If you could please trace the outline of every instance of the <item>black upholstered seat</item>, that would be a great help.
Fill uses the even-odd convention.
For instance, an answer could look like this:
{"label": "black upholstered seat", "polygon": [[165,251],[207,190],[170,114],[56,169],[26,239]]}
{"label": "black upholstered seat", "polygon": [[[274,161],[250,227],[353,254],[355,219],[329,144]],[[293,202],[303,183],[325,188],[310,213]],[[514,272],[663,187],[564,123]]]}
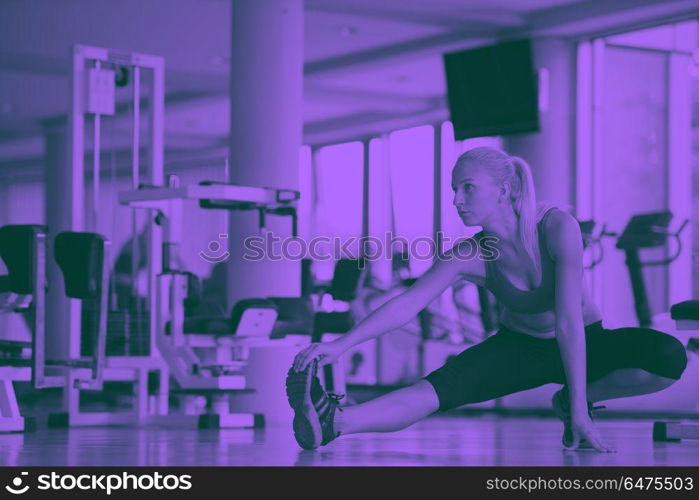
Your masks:
{"label": "black upholstered seat", "polygon": [[34,270],[36,240],[41,234],[45,235],[47,231],[46,225],[5,225],[0,228],[0,255],[8,270],[8,274],[0,277],[0,292],[12,292],[18,294],[34,294],[35,268]]}
{"label": "black upholstered seat", "polygon": [[699,300],[689,300],[677,303],[671,306],[671,318],[677,320],[695,320],[699,321]]}
{"label": "black upholstered seat", "polygon": [[104,258],[105,238],[101,235],[95,233],[73,232],[64,232],[57,235],[55,241],[55,259],[62,271],[65,285],[65,292],[68,297],[80,299],[93,299],[98,298],[101,290],[102,268]]}

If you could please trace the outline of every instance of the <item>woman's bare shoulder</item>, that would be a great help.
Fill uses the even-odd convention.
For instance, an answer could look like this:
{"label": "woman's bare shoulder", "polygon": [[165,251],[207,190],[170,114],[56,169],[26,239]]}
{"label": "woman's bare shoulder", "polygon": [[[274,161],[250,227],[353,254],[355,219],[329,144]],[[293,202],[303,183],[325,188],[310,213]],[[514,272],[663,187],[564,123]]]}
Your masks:
{"label": "woman's bare shoulder", "polygon": [[582,240],[579,223],[575,217],[568,211],[559,209],[552,210],[545,222],[546,245],[550,255],[555,256],[563,251],[570,251],[572,247],[578,247]]}
{"label": "woman's bare shoulder", "polygon": [[452,263],[455,267],[455,271],[461,279],[477,282],[482,280],[484,272],[483,269],[484,265],[481,256],[481,251],[478,237],[480,233],[470,237],[457,240],[452,247],[443,254],[442,257]]}

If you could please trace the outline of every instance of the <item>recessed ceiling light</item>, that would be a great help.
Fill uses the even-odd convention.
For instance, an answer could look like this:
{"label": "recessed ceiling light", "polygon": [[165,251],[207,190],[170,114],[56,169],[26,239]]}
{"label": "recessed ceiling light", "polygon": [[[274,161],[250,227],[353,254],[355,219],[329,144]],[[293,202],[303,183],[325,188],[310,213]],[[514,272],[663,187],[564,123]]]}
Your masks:
{"label": "recessed ceiling light", "polygon": [[357,34],[358,30],[356,27],[347,25],[343,25],[345,26],[340,26],[338,29],[339,34],[343,37],[347,37],[352,36]]}

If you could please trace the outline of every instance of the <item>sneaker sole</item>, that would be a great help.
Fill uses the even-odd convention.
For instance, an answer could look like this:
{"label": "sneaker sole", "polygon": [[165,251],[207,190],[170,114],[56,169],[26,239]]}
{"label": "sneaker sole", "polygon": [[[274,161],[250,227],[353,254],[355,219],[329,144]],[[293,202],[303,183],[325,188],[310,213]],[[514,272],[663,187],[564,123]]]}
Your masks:
{"label": "sneaker sole", "polygon": [[295,413],[293,421],[293,427],[294,435],[299,445],[303,448],[309,450],[317,448],[321,444],[322,438],[322,430],[318,414],[313,404],[310,393],[312,378],[314,361],[302,372],[295,372],[292,367],[288,372],[286,385],[288,402]]}

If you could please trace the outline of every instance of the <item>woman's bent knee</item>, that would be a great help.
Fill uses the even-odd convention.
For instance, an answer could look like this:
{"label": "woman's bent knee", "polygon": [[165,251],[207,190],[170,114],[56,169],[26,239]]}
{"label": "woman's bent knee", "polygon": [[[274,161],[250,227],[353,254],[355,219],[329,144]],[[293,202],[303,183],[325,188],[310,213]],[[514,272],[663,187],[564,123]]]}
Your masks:
{"label": "woman's bent knee", "polygon": [[658,362],[657,370],[653,370],[658,374],[665,377],[679,380],[686,368],[688,361],[686,349],[684,345],[676,338],[669,334],[664,334],[661,342],[658,342],[657,350],[653,351]]}

